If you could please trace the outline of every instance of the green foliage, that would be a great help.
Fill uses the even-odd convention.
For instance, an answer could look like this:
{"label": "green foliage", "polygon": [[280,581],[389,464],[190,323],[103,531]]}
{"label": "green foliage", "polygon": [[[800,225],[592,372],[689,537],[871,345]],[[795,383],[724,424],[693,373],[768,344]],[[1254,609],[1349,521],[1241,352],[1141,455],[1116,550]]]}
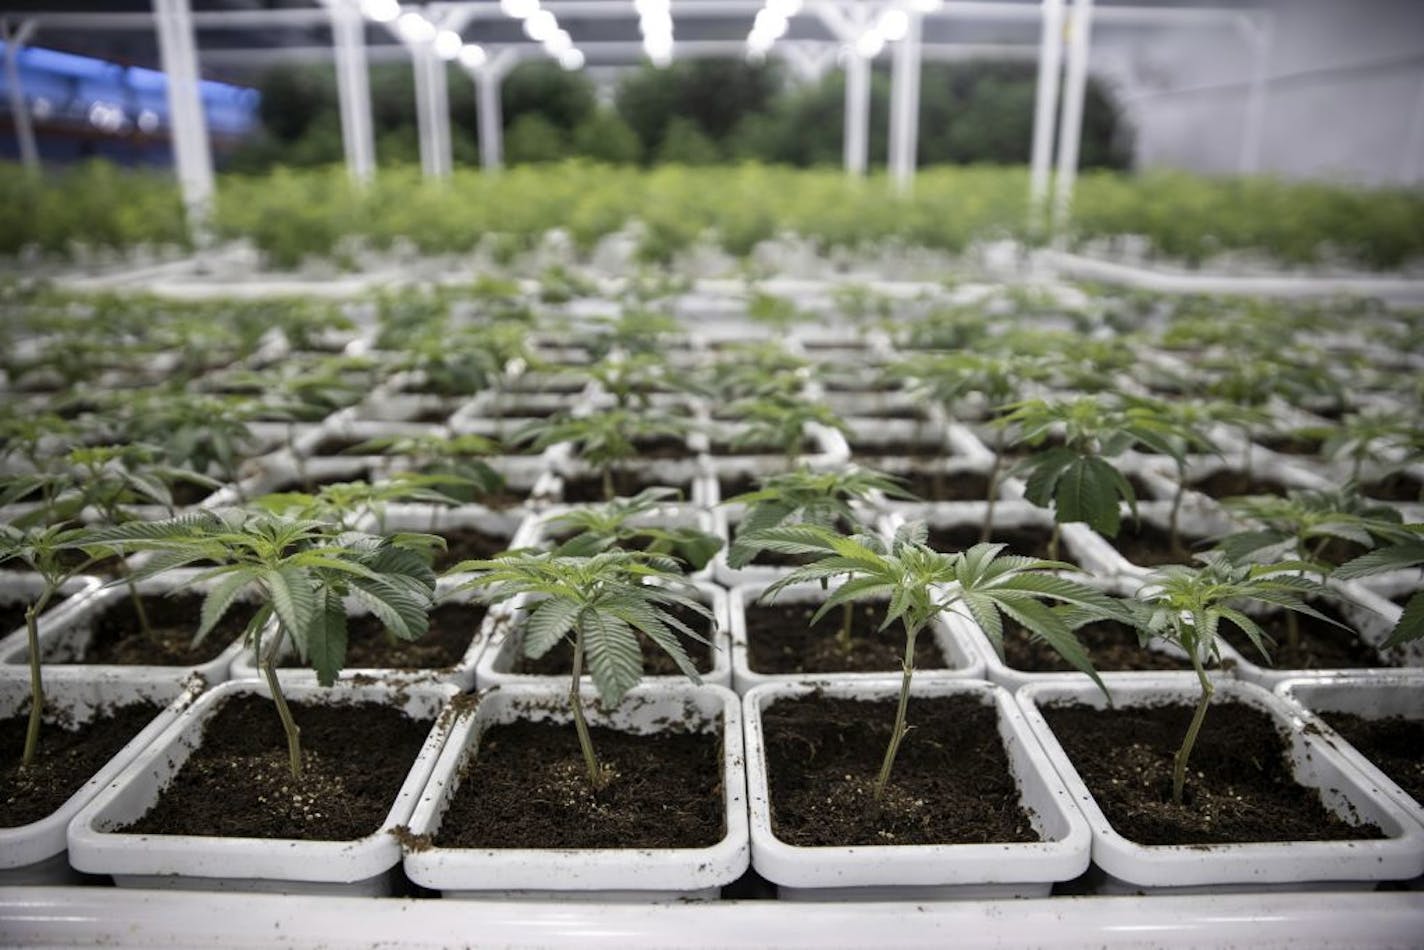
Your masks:
{"label": "green foliage", "polygon": [[1340,490],[1290,490],[1285,497],[1266,495],[1223,499],[1222,504],[1230,513],[1250,527],[1220,539],[1216,547],[1232,562],[1278,559],[1283,556],[1311,564],[1323,577],[1330,565],[1321,563],[1332,540],[1371,549],[1381,544],[1408,540],[1408,532],[1397,509],[1389,505],[1373,503],[1361,497],[1352,485]]}
{"label": "green foliage", "polygon": [[505,139],[505,158],[510,164],[543,163],[558,162],[569,155],[568,143],[565,134],[545,117],[537,113],[530,112],[520,116],[511,124]]}
{"label": "green foliage", "polygon": [[963,553],[942,554],[925,546],[926,529],[922,522],[903,525],[889,544],[871,534],[846,537],[817,524],[802,524],[772,529],[748,539],[767,549],[787,554],[815,556],[816,561],[795,569],[769,586],[762,597],[769,601],[792,585],[846,578],[831,592],[811,620],[813,624],[834,607],[857,600],[886,599],[888,604],[881,630],[900,620],[906,633],[901,690],[896,721],[877,783],[877,798],[887,785],[898,747],[907,733],[906,715],[917,635],[938,615],[960,604],[1001,651],[1003,616],[1011,618],[1047,643],[1074,666],[1103,686],[1084,649],[1073,633],[1074,627],[1090,620],[1126,617],[1125,611],[1116,601],[1096,590],[1063,577],[1055,572],[1075,569],[1064,563],[1002,554],[1003,544],[978,544]]}
{"label": "green foliage", "polygon": [[722,158],[717,145],[690,120],[682,117],[675,117],[669,121],[656,153],[658,162],[665,164],[676,164],[692,166],[714,165]]}
{"label": "green foliage", "polygon": [[643,145],[631,127],[615,111],[600,109],[578,123],[573,132],[572,145],[575,153],[593,160],[613,164],[637,164],[643,155]]}
{"label": "green foliage", "polygon": [[777,448],[789,459],[803,451],[808,439],[808,426],[817,425],[847,433],[849,429],[847,423],[827,405],[795,395],[771,393],[740,400],[728,407],[728,411],[742,424],[730,442],[734,449]]}
{"label": "green foliage", "polygon": [[647,523],[646,516],[680,499],[679,491],[669,488],[649,488],[630,498],[613,500],[600,505],[578,506],[549,517],[546,524],[552,534],[573,534],[560,544],[554,553],[561,557],[587,557],[615,548],[634,549],[675,558],[690,571],[701,571],[723,546],[720,538],[695,526],[663,526]]}
{"label": "green foliage", "polygon": [[[1333,573],[1334,577],[1343,580],[1355,579],[1392,571],[1408,570],[1424,566],[1424,525],[1412,524],[1405,528],[1401,537],[1353,559],[1337,568]],[[1386,649],[1424,638],[1424,590],[1416,590],[1407,601],[1394,629],[1383,645]]]}

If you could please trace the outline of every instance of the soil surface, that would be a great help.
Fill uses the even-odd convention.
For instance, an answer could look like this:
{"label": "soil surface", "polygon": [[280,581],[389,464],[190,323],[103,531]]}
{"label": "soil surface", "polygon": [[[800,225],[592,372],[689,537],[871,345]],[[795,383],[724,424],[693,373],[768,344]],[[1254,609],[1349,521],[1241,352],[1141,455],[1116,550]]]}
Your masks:
{"label": "soil surface", "polygon": [[945,458],[953,455],[953,450],[940,441],[922,440],[873,440],[865,438],[853,438],[849,440],[853,458],[859,460],[886,457],[933,458]]}
{"label": "soil surface", "polygon": [[202,746],[188,759],[153,808],[122,831],[137,834],[169,834],[313,840],[352,840],[379,831],[432,725],[409,717],[399,709],[373,704],[314,706],[291,703],[292,713],[301,731],[303,777],[297,782],[291,777],[285,736],[272,701],[251,695],[232,697],[206,725]]}
{"label": "soil surface", "polygon": [[[430,628],[424,636],[414,642],[397,639],[374,615],[366,614],[348,617],[347,635],[348,639],[344,667],[348,669],[387,669],[410,670],[449,669],[462,660],[485,616],[485,608],[477,604],[450,603],[436,608],[430,613]],[[304,666],[295,655],[290,655],[280,665],[287,668]]]}
{"label": "soil surface", "polygon": [[1406,472],[1396,472],[1382,479],[1361,486],[1361,493],[1368,497],[1387,501],[1416,502],[1424,501],[1424,483]]}
{"label": "soil surface", "polygon": [[[766,443],[734,443],[729,439],[712,438],[709,444],[709,452],[714,456],[729,456],[733,457],[754,456],[773,456],[785,458],[787,453],[785,446]],[[796,454],[805,454],[816,450],[815,443],[806,438],[796,449]]]}
{"label": "soil surface", "polygon": [[1280,612],[1255,619],[1276,644],[1270,648],[1271,661],[1267,662],[1239,629],[1233,625],[1223,623],[1220,628],[1223,638],[1244,657],[1259,665],[1279,669],[1379,668],[1401,665],[1382,660],[1377,650],[1365,643],[1337,610],[1328,605],[1310,601],[1310,606],[1325,615],[1347,626],[1342,628],[1305,615],[1296,615],[1300,639],[1297,647],[1292,648],[1289,642],[1289,627],[1286,613]]}
{"label": "soil surface", "polygon": [[1182,806],[1171,802],[1172,759],[1187,730],[1194,709],[1186,704],[1096,710],[1077,705],[1045,707],[1042,713],[1115,830],[1128,839],[1146,845],[1183,845],[1257,842],[1379,839],[1384,836],[1376,826],[1352,826],[1324,808],[1319,792],[1297,784],[1289,767],[1287,746],[1267,714],[1240,703],[1215,703],[1208,713],[1191,756]]}
{"label": "soil surface", "polygon": [[1282,435],[1257,435],[1254,440],[1256,444],[1279,454],[1298,456],[1318,456],[1324,444],[1324,440],[1319,438],[1309,438],[1293,434]]}
{"label": "soil surface", "polygon": [[[691,498],[691,480],[672,482],[649,475],[624,471],[614,471],[613,484],[617,497],[631,497],[648,488],[655,487],[672,487],[679,490],[684,500]],[[601,475],[564,477],[561,497],[564,503],[577,504],[602,503],[609,500],[605,494]]]}
{"label": "soil surface", "polygon": [[1418,802],[1424,804],[1424,719],[1399,716],[1372,719],[1344,712],[1319,713],[1329,726],[1341,734],[1346,740]]}
{"label": "soil surface", "polygon": [[[1049,558],[1052,528],[1044,526],[994,526],[990,532],[989,542],[1008,544],[1005,553],[1045,559]],[[950,554],[961,552],[980,542],[981,526],[976,523],[942,528],[930,527],[928,534],[928,546],[937,551]],[[1075,559],[1064,542],[1060,541],[1057,559],[1072,563]]]}
{"label": "soil surface", "polygon": [[[809,622],[819,604],[784,603],[769,605],[752,604],[746,607],[748,665],[753,671],[770,674],[820,674],[850,672],[899,672],[902,665],[905,641],[904,627],[897,622],[884,631],[877,630],[884,617],[884,605],[862,603],[853,605],[851,648],[848,653],[837,640],[844,617],[843,608],[834,608],[812,627]],[[919,633],[916,642],[915,663],[916,669],[945,669],[947,664],[936,642],[932,628]]]}
{"label": "soil surface", "polygon": [[[1086,625],[1075,632],[1088,651],[1095,669],[1099,671],[1154,671],[1191,669],[1189,660],[1139,646],[1137,632],[1127,625],[1112,621],[1101,621]],[[1026,629],[1011,621],[1005,623],[1004,652],[1007,666],[1026,672],[1060,672],[1077,670],[1042,639],[1031,636]]]}
{"label": "soil surface", "polygon": [[748,475],[740,475],[738,476],[724,476],[719,479],[720,500],[725,501],[736,496],[757,490],[761,487],[759,477]]}
{"label": "soil surface", "polygon": [[1210,543],[1204,536],[1190,534],[1184,531],[1178,533],[1182,549],[1173,549],[1169,530],[1160,528],[1148,521],[1135,522],[1130,517],[1123,520],[1116,538],[1105,538],[1126,560],[1140,567],[1154,567],[1170,564],[1193,564],[1192,554],[1205,550]]}
{"label": "soil surface", "polygon": [[195,666],[212,660],[241,635],[257,609],[255,603],[236,601],[223,618],[196,647],[191,644],[199,625],[203,595],[183,592],[172,596],[143,595],[141,599],[149,624],[149,634],[144,632],[131,598],[124,596],[93,621],[93,636],[81,660],[71,661],[92,664]]}
{"label": "soil surface", "polygon": [[[27,606],[23,604],[5,604],[0,606],[0,636],[6,635],[25,625],[25,621]],[[59,601],[56,597],[51,608],[58,605]]]}
{"label": "soil surface", "polygon": [[714,734],[674,733],[636,735],[590,726],[591,741],[600,765],[613,779],[596,794],[592,791],[572,724],[520,722],[492,726],[482,737],[477,757],[471,762],[433,840],[438,847],[493,848],[702,848],[716,844],[725,834],[720,737]]}
{"label": "soil surface", "polygon": [[0,827],[18,827],[44,818],[59,808],[110,759],[150,723],[162,708],[156,704],[138,702],[109,710],[74,730],[49,722],[43,722],[35,757],[29,768],[20,768],[28,722],[28,704],[13,716],[0,720]]}
{"label": "soil surface", "polygon": [[174,507],[186,507],[198,504],[209,497],[219,489],[216,487],[184,481],[175,483],[170,486],[170,494]]}
{"label": "soil surface", "polygon": [[[512,672],[520,674],[544,676],[568,676],[572,673],[573,650],[571,641],[565,637],[539,659],[529,659],[520,651],[516,657]],[[645,675],[681,676],[682,672],[669,655],[642,633],[636,633],[643,655],[643,667]],[[704,643],[679,635],[679,639],[698,672],[702,674],[710,673],[713,667],[715,648],[711,643]],[[714,637],[714,625],[712,621],[680,605],[673,605],[666,610],[686,626],[710,640]]]}
{"label": "soil surface", "polygon": [[779,701],[763,710],[773,833],[781,840],[797,846],[896,845],[1009,842],[1034,842],[1040,840],[1022,803],[997,726],[997,710],[973,697],[911,698],[906,718],[912,729],[899,751],[885,796],[877,803],[872,792],[894,722],[895,704],[891,701],[873,703],[813,696]]}
{"label": "soil surface", "polygon": [[[857,409],[854,414],[856,419],[892,419],[910,421],[928,421],[928,413],[920,407],[909,405],[889,406],[888,404],[864,409]],[[842,405],[841,409],[850,408]]]}
{"label": "soil surface", "polygon": [[955,501],[985,501],[988,495],[988,480],[986,475],[972,472],[937,473],[929,472],[902,472],[893,473],[904,480],[903,487],[917,498],[924,501],[944,502]]}
{"label": "soil surface", "polygon": [[454,528],[438,531],[439,535],[447,541],[445,552],[436,551],[433,563],[434,569],[438,574],[465,560],[488,559],[508,549],[512,537],[502,533],[491,533],[472,528]]}
{"label": "soil surface", "polygon": [[1288,490],[1284,484],[1276,480],[1256,475],[1248,476],[1242,471],[1230,469],[1221,469],[1209,475],[1188,481],[1186,487],[1218,499],[1237,496],[1254,495],[1286,495]]}
{"label": "soil surface", "polygon": [[688,445],[685,439],[671,436],[633,439],[635,457],[647,460],[657,459],[670,460],[679,460],[693,458],[697,455]]}

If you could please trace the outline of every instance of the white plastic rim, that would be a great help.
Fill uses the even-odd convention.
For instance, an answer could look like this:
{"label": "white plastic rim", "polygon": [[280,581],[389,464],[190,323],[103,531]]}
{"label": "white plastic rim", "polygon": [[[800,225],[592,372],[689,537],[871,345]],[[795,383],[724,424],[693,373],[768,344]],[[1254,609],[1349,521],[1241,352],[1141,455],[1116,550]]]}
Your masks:
{"label": "white plastic rim", "polygon": [[[65,718],[87,723],[101,710],[137,701],[153,702],[159,707],[151,721],[103,765],[56,810],[42,819],[23,826],[0,828],[0,869],[11,870],[33,865],[66,851],[66,834],[69,823],[84,805],[93,799],[120,771],[154,740],[193,702],[201,688],[200,682],[185,682],[176,676],[165,682],[154,680],[132,682],[113,676],[87,674],[82,671],[49,669],[44,674],[45,704],[48,710],[61,710]],[[7,672],[0,676],[0,713],[13,716],[29,699],[28,674]],[[42,757],[46,754],[42,744],[37,754]]]}
{"label": "white plastic rim", "polygon": [[[37,631],[60,621],[103,585],[103,580],[97,576],[81,575],[69,579],[59,589],[60,596],[52,601],[48,609],[37,618]],[[30,604],[42,593],[44,583],[40,574],[30,571],[0,571],[0,587],[4,588],[3,602],[24,605]],[[12,631],[0,630],[0,656],[9,653],[14,643],[26,641],[27,631],[23,622]]]}
{"label": "white plastic rim", "polygon": [[[678,849],[458,849],[434,847],[407,851],[404,858],[405,875],[419,885],[444,891],[471,892],[616,892],[698,892],[730,884],[747,870],[750,855],[740,700],[731,691],[719,686],[643,684],[630,691],[618,708],[604,712],[586,695],[585,713],[590,723],[645,734],[664,728],[663,723],[693,721],[722,735],[726,829],[723,839],[711,847]],[[409,822],[414,835],[434,834],[461,780],[460,769],[477,750],[481,735],[492,724],[523,720],[569,722],[566,691],[539,686],[503,686],[482,692],[476,710],[461,715]]]}
{"label": "white plastic rim", "polygon": [[1401,716],[1415,720],[1424,720],[1424,670],[1397,671],[1393,676],[1360,676],[1348,674],[1304,677],[1282,681],[1275,688],[1276,694],[1291,705],[1297,715],[1319,731],[1322,737],[1367,781],[1394,799],[1412,817],[1424,827],[1424,802],[1415,798],[1330,725],[1328,721],[1330,713],[1349,713],[1371,719]]}
{"label": "white plastic rim", "polygon": [[[894,670],[813,674],[789,674],[761,672],[751,669],[746,618],[746,607],[756,604],[767,583],[754,583],[734,586],[728,596],[731,638],[731,670],[733,687],[742,696],[754,688],[770,683],[833,683],[878,682],[896,674]],[[985,664],[962,631],[938,617],[924,633],[933,637],[947,664],[945,669],[916,669],[916,682],[948,678],[957,679],[983,678]],[[820,603],[827,595],[814,585],[786,589],[777,597],[776,604]]]}
{"label": "white plastic rim", "polygon": [[366,881],[391,869],[400,861],[400,847],[390,830],[407,822],[443,745],[454,717],[441,714],[458,690],[450,685],[339,685],[329,688],[296,684],[282,687],[289,702],[378,702],[395,705],[413,716],[431,719],[431,730],[379,830],[355,841],[272,840],[207,836],[133,834],[111,830],[143,816],[201,742],[203,726],[227,698],[252,694],[271,698],[264,682],[230,681],[208,692],[187,709],[72,820],[67,831],[71,864],[80,871],[121,876],[171,877],[203,882],[244,881],[338,884]]}
{"label": "white plastic rim", "polygon": [[[801,847],[778,840],[772,829],[768,774],[775,764],[768,762],[761,713],[777,701],[815,694],[827,697],[874,701],[891,721],[899,688],[899,678],[883,678],[876,682],[809,684],[767,684],[751,690],[743,698],[747,737],[747,771],[751,818],[753,868],[765,878],[785,887],[818,888],[965,886],[1047,884],[1074,879],[1089,867],[1090,830],[1068,791],[1029,732],[1022,715],[1007,691],[984,681],[914,681],[911,695],[915,697],[973,696],[998,710],[1000,736],[1026,806],[1043,841],[1032,843],[972,844],[893,846]],[[911,755],[916,737],[912,731],[900,754]]]}
{"label": "white plastic rim", "polygon": [[[527,598],[520,597],[511,602],[507,611],[486,628],[486,646],[476,666],[475,681],[478,689],[507,685],[540,686],[567,692],[571,677],[515,673],[513,668],[522,646],[522,638],[515,636],[524,620]],[[712,669],[700,677],[703,683],[727,687],[732,683],[732,659],[728,597],[724,588],[706,582],[691,582],[696,595],[713,613],[714,634],[711,638],[714,647]],[[642,683],[677,685],[690,682],[685,675],[678,673],[670,675],[645,674]],[[586,675],[583,682],[592,683]]]}
{"label": "white plastic rim", "polygon": [[[1046,705],[1068,701],[1103,710],[1108,702],[1095,685],[1065,682],[1037,683],[1020,688],[1015,695],[1031,729],[1088,819],[1093,834],[1092,861],[1118,880],[1141,887],[1182,887],[1319,882],[1406,880],[1424,873],[1424,831],[1400,806],[1368,785],[1329,745],[1316,737],[1280,698],[1253,684],[1220,679],[1216,684],[1217,701],[1236,700],[1267,713],[1283,731],[1298,782],[1320,791],[1325,806],[1350,821],[1376,823],[1387,837],[1381,840],[1356,839],[1334,842],[1304,841],[1214,845],[1152,846],[1139,844],[1122,836],[1111,825],[1039,710]],[[1118,708],[1169,702],[1195,703],[1199,690],[1195,677],[1189,673],[1126,677],[1109,673],[1103,677]]]}

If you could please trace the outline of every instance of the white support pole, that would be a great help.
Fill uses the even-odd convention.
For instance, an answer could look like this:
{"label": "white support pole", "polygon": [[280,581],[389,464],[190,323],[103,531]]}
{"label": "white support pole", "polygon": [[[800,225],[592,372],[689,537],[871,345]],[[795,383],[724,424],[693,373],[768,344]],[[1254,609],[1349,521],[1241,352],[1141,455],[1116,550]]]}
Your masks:
{"label": "white support pole", "polygon": [[354,181],[363,184],[371,180],[375,171],[375,152],[365,42],[365,21],[358,8],[343,2],[331,3],[330,10],[344,152],[348,171]]}
{"label": "white support pole", "polygon": [[1421,81],[1417,92],[1409,125],[1399,175],[1401,183],[1406,184],[1424,182],[1424,81]]}
{"label": "white support pole", "polygon": [[864,177],[868,166],[868,151],[870,100],[870,60],[860,54],[853,48],[847,48],[844,53],[845,87],[845,105],[843,146],[845,171],[851,177]]}
{"label": "white support pole", "polygon": [[205,224],[211,209],[214,187],[213,168],[200,92],[193,25],[188,0],[154,0],[154,18],[157,23],[160,58],[167,82],[167,93],[176,170],[190,227],[198,244],[205,242]]}
{"label": "white support pole", "polygon": [[18,56],[35,29],[36,23],[32,20],[25,21],[12,31],[8,20],[0,20],[0,28],[6,48],[5,75],[10,107],[23,168],[30,174],[39,174],[40,162],[29,111],[24,94],[18,67]]}
{"label": "white support pole", "polygon": [[1054,236],[1061,236],[1069,217],[1079,158],[1085,97],[1087,83],[1093,9],[1093,0],[1073,0],[1072,15],[1067,55],[1065,83],[1059,132],[1052,228]]}
{"label": "white support pole", "polygon": [[487,171],[498,171],[503,165],[503,150],[502,145],[503,127],[501,92],[503,79],[519,60],[519,55],[514,48],[504,47],[492,52],[485,63],[469,73],[476,86],[477,102],[477,125],[480,160],[482,168]]}
{"label": "white support pole", "polygon": [[908,25],[905,37],[896,45],[893,62],[889,146],[889,169],[892,180],[898,191],[907,192],[911,186],[915,169],[919,110],[919,90],[921,75],[921,13],[907,10]]}
{"label": "white support pole", "polygon": [[1032,234],[1040,231],[1044,222],[1049,185],[1062,64],[1063,0],[1043,0],[1033,131],[1030,162],[1029,203],[1029,229]]}
{"label": "white support pole", "polygon": [[411,45],[414,73],[421,161],[424,174],[428,177],[443,178],[449,176],[452,166],[446,64],[434,52],[428,43]]}
{"label": "white support pole", "polygon": [[1273,41],[1273,18],[1266,12],[1259,20],[1249,21],[1247,35],[1251,47],[1252,69],[1245,110],[1243,132],[1238,165],[1239,174],[1255,174],[1260,169],[1260,156],[1263,138],[1263,128],[1266,117],[1270,59]]}

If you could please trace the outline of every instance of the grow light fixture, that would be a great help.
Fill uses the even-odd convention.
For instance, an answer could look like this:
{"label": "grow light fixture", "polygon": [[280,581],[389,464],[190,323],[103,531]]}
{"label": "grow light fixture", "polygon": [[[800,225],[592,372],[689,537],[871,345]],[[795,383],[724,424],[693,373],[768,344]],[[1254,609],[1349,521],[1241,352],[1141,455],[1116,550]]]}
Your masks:
{"label": "grow light fixture", "polygon": [[[883,11],[876,19],[872,26],[859,36],[854,43],[854,52],[865,59],[872,59],[882,52],[887,43],[899,42],[906,37],[909,27],[909,16],[903,8],[891,7]],[[938,5],[937,0],[917,0],[910,5],[915,10],[933,9]]]}
{"label": "grow light fixture", "polygon": [[[548,55],[556,60],[563,69],[571,71],[581,69],[585,62],[584,54],[575,47],[569,33],[560,27],[554,13],[541,7],[539,0],[500,0],[500,9],[506,15],[521,22],[523,31],[528,38],[540,44]],[[483,64],[486,58],[481,49],[478,54],[469,54]]]}
{"label": "grow light fixture", "polygon": [[400,15],[396,20],[396,30],[402,39],[412,44],[425,43],[434,40],[438,32],[434,24],[418,13],[408,12]]}
{"label": "grow light fixture", "polygon": [[398,0],[360,0],[360,11],[364,17],[378,23],[388,23],[397,19],[401,14],[400,6]]}
{"label": "grow light fixture", "polygon": [[634,5],[639,17],[639,24],[644,52],[652,63],[660,68],[670,65],[673,57],[673,25],[669,0],[634,0]]}
{"label": "grow light fixture", "polygon": [[465,44],[459,49],[458,59],[461,65],[468,70],[475,70],[484,65],[488,58],[485,50],[477,44]]}
{"label": "grow light fixture", "polygon": [[756,15],[752,29],[747,38],[747,50],[749,58],[761,59],[768,53],[777,40],[785,35],[789,27],[789,20],[801,10],[802,0],[766,0],[765,5]]}
{"label": "grow light fixture", "polygon": [[438,31],[432,43],[433,50],[440,59],[447,61],[455,60],[460,54],[464,44],[458,33],[448,29],[443,29]]}

